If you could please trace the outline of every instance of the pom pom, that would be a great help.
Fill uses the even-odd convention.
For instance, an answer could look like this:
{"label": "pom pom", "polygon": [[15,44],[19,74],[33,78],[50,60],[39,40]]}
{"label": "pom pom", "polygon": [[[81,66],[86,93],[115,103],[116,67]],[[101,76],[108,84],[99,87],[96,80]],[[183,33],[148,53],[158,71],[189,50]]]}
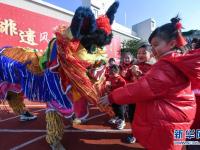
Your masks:
{"label": "pom pom", "polygon": [[182,48],[181,47],[186,45],[187,43],[187,42],[180,31],[179,31],[176,39],[177,43],[176,47],[177,46],[178,48]]}
{"label": "pom pom", "polygon": [[177,30],[181,30],[182,28],[182,24],[179,22],[176,23],[176,28]]}
{"label": "pom pom", "polygon": [[97,25],[97,28],[101,29],[107,33],[105,34],[109,35],[111,32],[111,27],[110,22],[108,17],[103,15],[104,16],[100,16],[96,21]]}

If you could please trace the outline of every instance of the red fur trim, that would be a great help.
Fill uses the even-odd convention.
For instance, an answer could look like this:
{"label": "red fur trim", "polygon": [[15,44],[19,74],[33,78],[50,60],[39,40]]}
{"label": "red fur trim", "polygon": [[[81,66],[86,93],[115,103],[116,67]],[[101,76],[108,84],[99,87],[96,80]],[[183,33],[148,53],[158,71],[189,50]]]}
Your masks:
{"label": "red fur trim", "polygon": [[179,48],[186,45],[187,43],[181,32],[182,26],[183,25],[179,22],[177,22],[176,25],[176,29],[178,30],[178,34],[176,39],[177,43],[177,47]]}
{"label": "red fur trim", "polygon": [[183,36],[181,32],[182,31],[178,31],[178,34],[176,39],[177,45],[178,49],[179,48],[186,45],[187,43],[187,42]]}
{"label": "red fur trim", "polygon": [[97,22],[97,26],[98,28],[103,30],[108,34],[112,33],[111,32],[111,26],[109,20],[107,16],[101,16],[95,21]]}
{"label": "red fur trim", "polygon": [[177,30],[181,30],[182,29],[182,25],[179,21],[177,24],[176,22],[176,28]]}

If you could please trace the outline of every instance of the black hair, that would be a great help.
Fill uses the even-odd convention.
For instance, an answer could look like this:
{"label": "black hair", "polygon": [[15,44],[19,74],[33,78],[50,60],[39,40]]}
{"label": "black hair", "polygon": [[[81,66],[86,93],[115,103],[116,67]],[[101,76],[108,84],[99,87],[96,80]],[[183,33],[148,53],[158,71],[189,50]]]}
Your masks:
{"label": "black hair", "polygon": [[143,48],[148,51],[151,52],[151,46],[148,44],[144,44],[142,45],[137,49]]}
{"label": "black hair", "polygon": [[114,73],[119,73],[119,71],[120,71],[118,66],[117,65],[113,65],[112,67],[111,65],[110,71]]}
{"label": "black hair", "polygon": [[122,53],[123,57],[125,55],[131,55],[133,58],[133,54],[129,51],[126,51]]}
{"label": "black hair", "polygon": [[131,56],[131,57],[133,61],[135,57],[130,51],[126,51],[122,53],[121,54],[121,61],[123,59],[125,55],[127,55]]}
{"label": "black hair", "polygon": [[181,20],[178,15],[176,17],[171,19],[171,23],[169,23],[162,25],[162,26],[155,29],[150,36],[148,40],[150,44],[151,42],[154,37],[158,37],[168,42],[171,40],[176,39],[178,35],[178,29],[176,27],[177,23]]}
{"label": "black hair", "polygon": [[198,39],[197,43],[196,41],[195,49],[199,49],[200,47],[200,39]]}
{"label": "black hair", "polygon": [[197,38],[193,38],[191,43],[197,43],[199,40]]}
{"label": "black hair", "polygon": [[114,61],[115,63],[115,59],[114,58],[110,58],[108,62],[110,63],[110,62]]}

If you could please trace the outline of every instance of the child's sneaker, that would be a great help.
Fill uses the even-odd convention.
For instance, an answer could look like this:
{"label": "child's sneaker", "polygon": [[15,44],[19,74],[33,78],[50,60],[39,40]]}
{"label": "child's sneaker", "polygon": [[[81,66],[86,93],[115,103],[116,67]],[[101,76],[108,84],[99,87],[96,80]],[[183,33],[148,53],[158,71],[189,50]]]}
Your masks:
{"label": "child's sneaker", "polygon": [[125,120],[118,119],[116,123],[117,123],[117,129],[120,130],[124,129],[124,128],[126,124],[125,125]]}
{"label": "child's sneaker", "polygon": [[26,112],[20,115],[20,121],[27,121],[34,120],[38,117],[34,115],[27,111]]}
{"label": "child's sneaker", "polygon": [[135,137],[131,135],[132,136],[128,136],[126,140],[127,143],[132,144],[136,142],[136,138]]}
{"label": "child's sneaker", "polygon": [[114,117],[112,118],[107,122],[110,124],[116,124],[118,119],[118,117]]}

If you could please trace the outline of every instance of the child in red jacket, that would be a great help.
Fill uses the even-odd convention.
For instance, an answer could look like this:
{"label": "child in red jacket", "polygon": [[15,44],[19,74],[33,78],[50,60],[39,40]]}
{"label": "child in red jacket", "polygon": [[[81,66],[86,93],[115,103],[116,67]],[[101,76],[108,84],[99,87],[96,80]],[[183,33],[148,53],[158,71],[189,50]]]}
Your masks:
{"label": "child in red jacket", "polygon": [[[192,83],[192,88],[196,98],[196,101],[197,107],[194,121],[191,127],[191,130],[196,130],[196,131],[200,129],[200,82],[197,80]],[[200,145],[187,145],[187,150],[198,150],[200,149]],[[196,49],[194,50],[195,49],[189,51],[190,54],[191,52],[191,54],[196,52],[200,53],[200,49]],[[196,141],[200,141],[200,139],[196,137],[196,138],[191,139],[189,140]]]}
{"label": "child in red jacket", "polygon": [[132,70],[132,66],[133,67],[135,62],[133,56],[130,52],[126,52],[122,55],[121,62],[121,63],[119,67],[120,69],[120,74],[126,81],[128,83],[134,82],[136,80],[136,76],[134,74]]}
{"label": "child in red jacket", "polygon": [[[138,66],[139,72],[137,76],[137,78],[139,78],[146,74],[149,69],[150,71],[150,69],[152,65],[152,63],[150,63],[151,54],[150,49],[151,51],[151,47],[149,45],[145,44],[143,45],[138,48],[137,55],[137,61],[136,65]],[[134,104],[129,104],[128,107],[128,117],[131,124],[133,121],[135,109],[136,105]],[[134,143],[136,142],[136,138],[132,135],[130,136],[128,136],[127,141],[129,143]]]}
{"label": "child in red jacket", "polygon": [[116,63],[114,58],[110,58],[108,62],[108,67],[107,65],[105,74],[106,80],[108,78],[110,73],[110,69],[112,66],[116,64]]}
{"label": "child in red jacket", "polygon": [[[123,87],[126,83],[126,82],[119,74],[119,69],[117,65],[112,65],[111,69],[110,67],[110,72],[109,76],[106,81],[106,85],[107,93],[109,93],[114,90],[120,87]],[[118,105],[113,103],[112,106],[113,110],[115,114],[115,117],[109,120],[109,123],[112,124],[116,124],[117,129],[121,130],[122,129],[124,128],[126,124],[125,123],[125,118],[124,114],[125,109],[123,105]]]}
{"label": "child in red jacket", "polygon": [[127,104],[136,103],[136,109],[134,119],[132,126],[134,135],[143,146],[149,150],[181,150],[182,146],[177,142],[185,141],[187,137],[185,133],[191,126],[195,116],[196,106],[195,97],[190,85],[193,79],[199,79],[200,55],[199,53],[189,54],[180,54],[176,52],[176,48],[179,47],[184,46],[186,43],[181,33],[181,27],[180,20],[177,16],[170,21],[172,22],[157,28],[150,36],[149,41],[152,46],[152,51],[154,55],[158,60],[144,76],[133,83],[127,84],[124,87],[116,89],[107,96],[101,98],[100,103],[108,106],[110,103]]}

